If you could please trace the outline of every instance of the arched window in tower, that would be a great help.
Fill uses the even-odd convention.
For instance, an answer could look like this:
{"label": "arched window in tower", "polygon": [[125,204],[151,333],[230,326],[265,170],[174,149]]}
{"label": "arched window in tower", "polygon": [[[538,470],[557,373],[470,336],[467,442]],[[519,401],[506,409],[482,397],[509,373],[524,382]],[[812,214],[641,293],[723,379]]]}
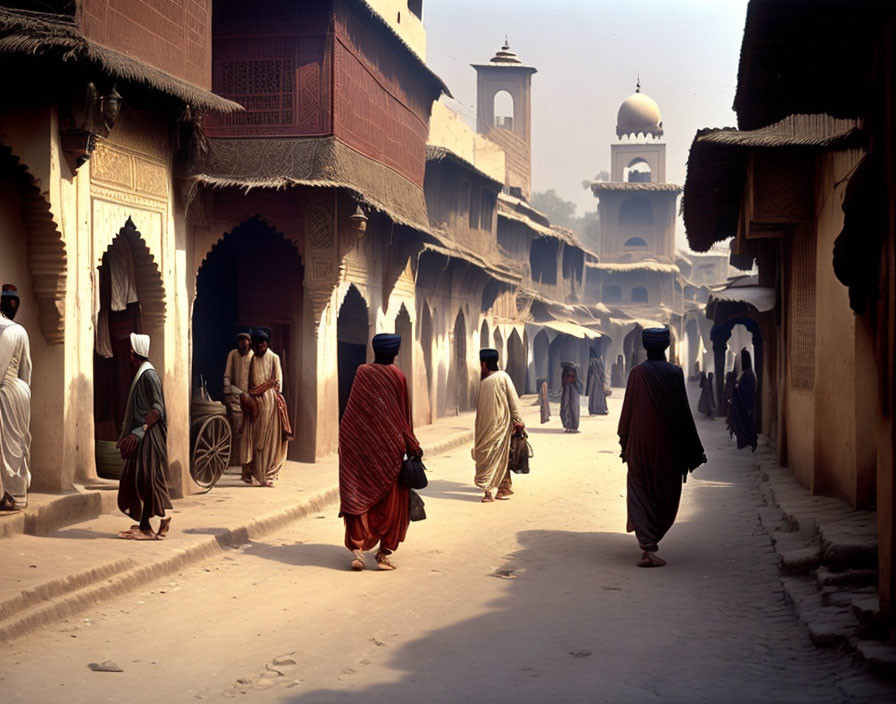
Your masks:
{"label": "arched window in tower", "polygon": [[654,218],[652,204],[645,196],[635,196],[624,201],[620,207],[619,214],[619,223],[620,227],[629,228],[639,228],[652,227],[654,223]]}
{"label": "arched window in tower", "polygon": [[624,181],[631,182],[652,182],[652,171],[650,165],[645,159],[639,157],[632,160],[625,168],[623,174]]}
{"label": "arched window in tower", "polygon": [[643,287],[636,287],[632,289],[631,296],[631,303],[648,303],[648,293],[647,288]]}
{"label": "arched window in tower", "polygon": [[640,237],[632,237],[627,240],[624,244],[625,250],[646,250],[648,247],[647,243],[644,238]]}
{"label": "arched window in tower", "polygon": [[494,106],[495,126],[509,130],[513,130],[514,101],[510,93],[506,89],[496,93],[494,97]]}

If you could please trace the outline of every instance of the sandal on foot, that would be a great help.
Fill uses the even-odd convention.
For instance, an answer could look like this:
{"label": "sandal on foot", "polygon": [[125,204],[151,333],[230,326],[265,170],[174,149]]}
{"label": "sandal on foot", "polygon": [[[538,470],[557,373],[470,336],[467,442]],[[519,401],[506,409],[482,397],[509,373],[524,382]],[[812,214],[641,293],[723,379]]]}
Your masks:
{"label": "sandal on foot", "polygon": [[141,530],[133,533],[133,540],[141,541],[145,540],[150,541],[158,540],[160,539],[155,533],[151,532],[148,533]]}
{"label": "sandal on foot", "polygon": [[354,550],[353,553],[355,557],[351,563],[351,569],[355,571],[363,571],[366,567],[366,563],[364,557],[364,553],[360,550]]}
{"label": "sandal on foot", "polygon": [[510,494],[513,492],[498,492],[495,497],[496,500],[509,500],[510,498]]}
{"label": "sandal on foot", "polygon": [[380,553],[379,552],[376,556],[377,563],[380,570],[388,571],[395,570],[396,566],[389,559],[388,555]]}
{"label": "sandal on foot", "polygon": [[485,492],[485,494],[481,501],[483,503],[493,502],[495,500],[490,493],[491,492]]}
{"label": "sandal on foot", "polygon": [[654,553],[645,552],[637,564],[640,567],[646,568],[659,567],[666,565],[666,561],[660,558]]}

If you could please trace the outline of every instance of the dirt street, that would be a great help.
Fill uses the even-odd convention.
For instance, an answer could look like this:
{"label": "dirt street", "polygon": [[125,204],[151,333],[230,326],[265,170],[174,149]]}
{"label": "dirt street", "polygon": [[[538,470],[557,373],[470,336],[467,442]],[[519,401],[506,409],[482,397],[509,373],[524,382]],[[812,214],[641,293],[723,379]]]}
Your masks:
{"label": "dirt street", "polygon": [[[639,570],[636,540],[625,532],[625,469],[618,459],[615,426],[621,400],[618,391],[610,400],[611,416],[592,419],[583,414],[581,434],[564,435],[557,416],[539,428],[533,406],[527,412],[534,451],[532,475],[516,478],[512,500],[482,505],[473,483],[468,449],[430,460],[431,485],[424,493],[429,520],[411,526],[407,541],[396,554],[397,571],[351,573],[336,508],[206,562],[14,642],[0,663],[0,689],[4,702],[177,702],[234,698],[247,701],[318,702],[380,701],[399,702],[806,702],[885,701],[894,694],[852,665],[851,658],[817,650],[782,599],[773,549],[756,516],[755,476],[749,453],[736,453],[717,421],[697,421],[711,462],[687,481],[678,522],[660,546],[667,568]],[[93,671],[90,663],[114,662],[123,672]]]}

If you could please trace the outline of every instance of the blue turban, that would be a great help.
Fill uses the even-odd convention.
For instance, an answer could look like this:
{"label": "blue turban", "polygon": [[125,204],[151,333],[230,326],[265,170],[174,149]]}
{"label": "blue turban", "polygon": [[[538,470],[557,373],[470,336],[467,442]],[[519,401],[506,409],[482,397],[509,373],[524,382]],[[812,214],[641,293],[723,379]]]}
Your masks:
{"label": "blue turban", "polygon": [[487,362],[491,361],[497,363],[499,359],[499,353],[497,349],[491,348],[485,348],[480,350],[479,357],[481,362]]}
{"label": "blue turban", "polygon": [[642,343],[645,349],[650,350],[664,350],[670,346],[670,332],[668,327],[652,328],[644,329],[642,333]]}
{"label": "blue turban", "polygon": [[19,299],[20,297],[16,287],[11,284],[2,284],[2,294],[0,294],[0,297],[6,298],[10,298]]}
{"label": "blue turban", "polygon": [[397,334],[381,333],[375,335],[372,339],[371,344],[374,351],[391,354],[398,354],[401,343],[401,336]]}
{"label": "blue turban", "polygon": [[257,327],[252,330],[251,335],[252,341],[261,341],[270,342],[271,332],[272,332],[269,327],[261,326],[262,327]]}

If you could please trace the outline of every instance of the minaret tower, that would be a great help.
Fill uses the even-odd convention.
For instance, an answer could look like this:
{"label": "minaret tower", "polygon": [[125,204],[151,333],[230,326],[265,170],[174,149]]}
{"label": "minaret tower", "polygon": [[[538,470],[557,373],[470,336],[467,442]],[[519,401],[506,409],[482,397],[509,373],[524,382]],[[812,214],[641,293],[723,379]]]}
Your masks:
{"label": "minaret tower", "polygon": [[518,189],[521,196],[528,200],[531,193],[531,77],[538,69],[523,65],[506,40],[504,45],[487,64],[472,64],[477,73],[477,131],[501,146],[506,151],[506,169],[505,184],[512,189]]}

